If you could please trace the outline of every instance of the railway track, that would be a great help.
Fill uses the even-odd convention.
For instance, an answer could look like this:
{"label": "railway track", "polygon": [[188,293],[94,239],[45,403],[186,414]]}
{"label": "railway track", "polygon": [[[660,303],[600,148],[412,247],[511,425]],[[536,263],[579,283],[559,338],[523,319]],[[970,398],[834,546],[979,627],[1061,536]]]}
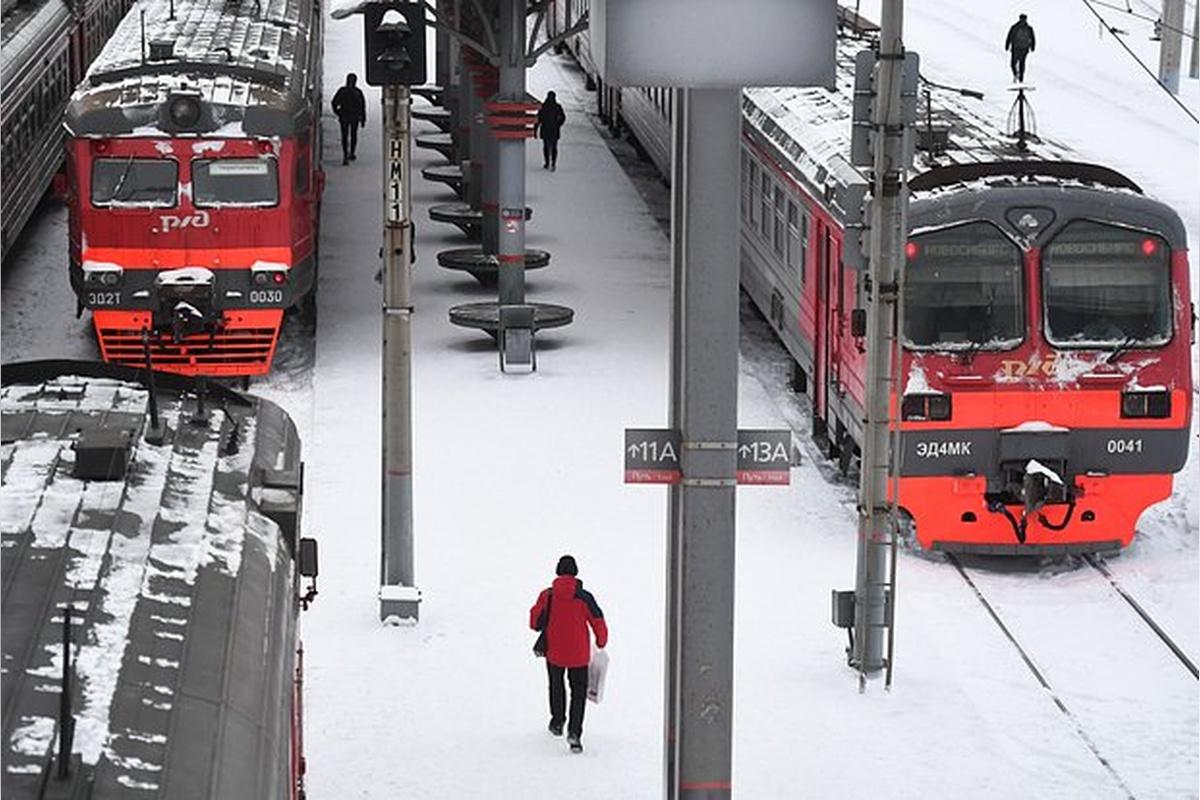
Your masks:
{"label": "railway track", "polygon": [[1030,559],[974,559],[947,554],[946,559],[956,570],[1079,740],[1103,767],[1124,796],[1131,798],[1195,796],[1195,765],[1185,769],[1168,743],[1193,740],[1198,715],[1195,702],[1198,674],[1194,661],[1118,580],[1101,560],[1087,555],[1077,562],[1079,568],[1050,575],[1029,570]]}

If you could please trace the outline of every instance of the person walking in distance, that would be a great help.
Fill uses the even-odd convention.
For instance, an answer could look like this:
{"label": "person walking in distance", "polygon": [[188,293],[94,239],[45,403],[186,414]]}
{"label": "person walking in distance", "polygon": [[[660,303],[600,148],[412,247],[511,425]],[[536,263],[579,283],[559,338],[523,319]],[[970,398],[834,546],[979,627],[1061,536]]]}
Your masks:
{"label": "person walking in distance", "polygon": [[347,75],[345,85],[339,88],[333,98],[331,105],[340,122],[343,166],[356,159],[357,132],[359,127],[366,127],[365,99],[362,91],[356,87],[357,77],[353,72]]}
{"label": "person walking in distance", "polygon": [[1016,23],[1012,25],[1008,32],[1005,43],[1005,49],[1011,51],[1011,67],[1014,81],[1019,84],[1024,82],[1026,56],[1035,49],[1036,43],[1034,31],[1027,21],[1027,14],[1021,13]]}
{"label": "person walking in distance", "polygon": [[549,91],[538,113],[534,131],[535,136],[539,135],[543,142],[544,168],[555,171],[558,152],[558,142],[563,124],[565,120],[565,113],[562,106],[557,103],[555,91]]}
{"label": "person walking in distance", "polygon": [[[604,616],[593,595],[582,587],[575,559],[570,555],[563,555],[556,565],[556,576],[549,588],[542,590],[530,611],[530,627],[534,630],[544,630],[546,645],[545,657],[548,676],[550,713],[549,730],[555,736],[562,735],[564,720],[567,725],[568,742],[572,752],[582,752],[581,740],[588,682],[588,666],[591,658],[589,627],[594,635],[597,648],[603,648],[607,645],[608,631]],[[565,672],[570,688],[569,716],[563,679]]]}

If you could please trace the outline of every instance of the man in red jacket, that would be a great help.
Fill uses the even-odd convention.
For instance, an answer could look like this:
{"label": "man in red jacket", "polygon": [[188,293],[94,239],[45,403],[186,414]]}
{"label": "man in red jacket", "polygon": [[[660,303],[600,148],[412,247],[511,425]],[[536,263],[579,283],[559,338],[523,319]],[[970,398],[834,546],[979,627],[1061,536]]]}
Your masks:
{"label": "man in red jacket", "polygon": [[[568,742],[573,753],[582,752],[581,738],[588,680],[588,669],[591,653],[588,626],[592,628],[598,649],[607,645],[608,632],[603,613],[590,592],[583,589],[581,581],[577,579],[578,569],[573,556],[565,555],[558,560],[555,579],[550,588],[542,590],[530,612],[530,627],[534,630],[546,630],[546,664],[548,673],[550,713],[549,731],[554,735],[562,735],[564,720],[567,721]],[[563,680],[565,671],[571,690],[569,718],[566,713],[566,695]]]}

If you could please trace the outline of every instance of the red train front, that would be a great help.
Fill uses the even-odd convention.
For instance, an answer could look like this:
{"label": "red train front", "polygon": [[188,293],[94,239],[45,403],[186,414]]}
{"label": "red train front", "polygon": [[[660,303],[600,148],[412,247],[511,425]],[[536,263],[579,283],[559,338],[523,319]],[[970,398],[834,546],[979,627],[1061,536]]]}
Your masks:
{"label": "red train front", "polygon": [[[915,180],[906,267],[900,504],[914,517],[920,544],[937,549],[1072,551],[1114,550],[1129,544],[1142,511],[1171,494],[1173,475],[1186,463],[1191,413],[1191,348],[1193,327],[1184,227],[1167,206],[1139,195],[1116,173],[1082,165],[1043,165],[1058,176],[1037,178],[1039,165],[1025,165],[1034,174],[1023,180],[985,176],[988,171],[1010,172],[1010,166],[952,167]],[[973,176],[986,191],[962,190]],[[1083,171],[1074,178],[1060,174],[1075,167]]]}
{"label": "red train front", "polygon": [[317,230],[323,174],[320,169],[320,9],[316,3],[281,0],[261,4],[221,0],[151,0],[123,21],[73,97],[67,111],[71,281],[82,310],[91,309],[102,356],[107,361],[141,365],[149,354],[156,368],[189,374],[258,375],[269,371],[285,308],[313,305],[316,282]]}

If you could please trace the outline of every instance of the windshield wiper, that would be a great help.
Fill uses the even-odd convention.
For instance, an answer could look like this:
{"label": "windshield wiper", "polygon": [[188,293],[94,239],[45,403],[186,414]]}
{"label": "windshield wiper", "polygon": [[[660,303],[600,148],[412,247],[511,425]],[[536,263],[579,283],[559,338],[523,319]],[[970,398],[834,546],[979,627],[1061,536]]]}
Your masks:
{"label": "windshield wiper", "polygon": [[127,161],[120,177],[112,192],[112,200],[120,202],[128,199],[120,196],[120,193],[130,173],[134,157],[132,154]]}
{"label": "windshield wiper", "polygon": [[1137,335],[1128,335],[1121,339],[1116,345],[1112,351],[1105,359],[1105,364],[1111,364],[1119,357],[1133,348],[1133,346],[1141,343],[1141,337]]}

